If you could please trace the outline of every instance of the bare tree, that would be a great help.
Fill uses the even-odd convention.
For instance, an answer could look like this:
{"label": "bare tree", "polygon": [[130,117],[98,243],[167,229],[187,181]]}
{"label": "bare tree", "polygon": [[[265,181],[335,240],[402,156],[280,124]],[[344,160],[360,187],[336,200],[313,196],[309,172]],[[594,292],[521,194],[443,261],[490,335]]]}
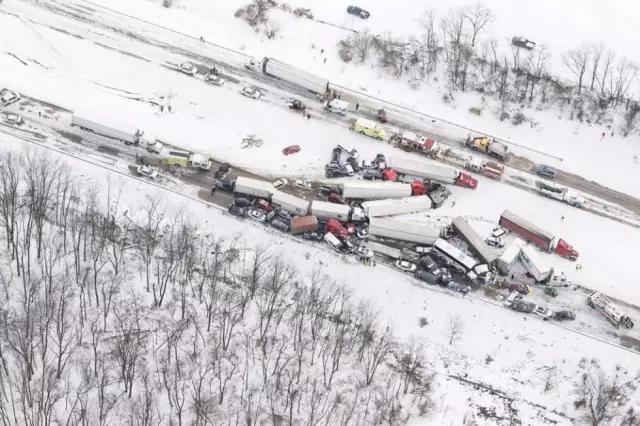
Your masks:
{"label": "bare tree", "polygon": [[449,344],[452,345],[459,340],[462,336],[464,329],[464,325],[462,320],[460,316],[454,315],[449,315],[445,329],[446,336],[449,340]]}
{"label": "bare tree", "polygon": [[393,347],[393,342],[391,338],[392,333],[390,327],[386,327],[384,331],[376,333],[372,342],[365,347],[362,367],[363,367],[365,375],[365,382],[368,387],[372,382],[378,367],[382,364]]}
{"label": "bare tree", "polygon": [[600,43],[597,43],[590,45],[591,69],[590,90],[593,91],[594,89],[601,59],[604,51],[604,45]]}
{"label": "bare tree", "polygon": [[577,80],[578,91],[577,92],[580,96],[583,86],[583,81],[590,55],[590,50],[588,46],[584,45],[579,48],[572,49],[562,56],[564,63]]}
{"label": "bare tree", "polygon": [[421,23],[423,30],[422,39],[427,58],[426,71],[428,73],[435,71],[438,63],[438,55],[440,48],[435,26],[436,22],[436,17],[433,8],[428,8],[423,14],[421,18]]}
{"label": "bare tree", "polygon": [[479,33],[490,23],[495,19],[490,9],[489,9],[479,2],[477,2],[471,9],[464,12],[465,19],[468,21],[471,26],[471,47],[475,47],[476,39]]}
{"label": "bare tree", "polygon": [[596,361],[592,360],[575,385],[574,391],[578,399],[574,404],[578,408],[584,411],[583,418],[593,426],[609,424],[616,418],[622,415],[622,409],[629,399],[629,393],[638,383],[640,377],[629,378],[625,369],[618,369],[613,376],[608,376]]}
{"label": "bare tree", "polygon": [[161,208],[159,199],[155,198],[149,198],[143,210],[145,219],[143,223],[137,231],[137,236],[136,241],[138,251],[145,264],[146,292],[150,292],[150,272],[151,262],[159,245],[161,237],[161,225],[164,220],[165,209]]}

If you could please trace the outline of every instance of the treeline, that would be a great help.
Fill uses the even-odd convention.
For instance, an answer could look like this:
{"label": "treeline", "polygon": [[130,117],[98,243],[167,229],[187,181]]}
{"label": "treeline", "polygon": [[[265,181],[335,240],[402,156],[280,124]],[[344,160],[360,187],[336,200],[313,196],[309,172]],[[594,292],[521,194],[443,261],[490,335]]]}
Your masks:
{"label": "treeline", "polygon": [[479,3],[472,6],[451,8],[439,17],[433,9],[428,9],[420,18],[421,34],[405,38],[397,38],[389,34],[373,35],[365,32],[349,36],[338,43],[340,58],[346,62],[354,61],[362,63],[373,57],[393,78],[406,78],[415,85],[443,75],[446,79],[448,92],[442,99],[447,102],[454,97],[456,91],[476,91],[493,97],[502,103],[498,114],[501,120],[512,119],[515,125],[527,120],[525,116],[510,114],[510,105],[528,105],[546,109],[556,105],[563,108],[568,105],[569,118],[600,124],[613,124],[608,112],[625,114],[619,122],[620,130],[625,136],[635,129],[637,113],[640,109],[637,98],[630,96],[630,91],[637,78],[638,68],[635,63],[600,44],[586,44],[563,54],[563,61],[569,74],[575,77],[575,81],[567,82],[550,71],[551,52],[542,44],[530,50],[510,43],[508,48],[501,47],[496,39],[482,36],[495,18],[491,10]]}
{"label": "treeline", "polygon": [[271,250],[206,233],[185,212],[171,216],[158,199],[147,198],[135,213],[122,207],[120,191],[108,184],[98,192],[71,175],[68,168],[39,151],[20,154],[0,153],[0,220],[4,237],[0,273],[0,423],[37,425],[58,424],[100,425],[125,423],[135,425],[180,424],[208,425],[231,424],[402,424],[411,416],[429,414],[433,379],[421,346],[415,343],[399,344],[372,308],[352,300],[347,290],[319,271],[304,277]]}

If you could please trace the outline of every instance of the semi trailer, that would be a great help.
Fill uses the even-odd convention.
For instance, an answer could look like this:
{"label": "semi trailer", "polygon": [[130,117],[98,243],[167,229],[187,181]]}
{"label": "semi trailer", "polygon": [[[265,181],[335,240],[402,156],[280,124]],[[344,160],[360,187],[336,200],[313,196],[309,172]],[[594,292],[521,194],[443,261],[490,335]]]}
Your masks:
{"label": "semi trailer", "polygon": [[369,219],[369,226],[368,231],[371,236],[381,237],[427,245],[433,245],[437,239],[441,236],[443,232],[442,228],[433,226],[406,222],[390,219],[373,217]]}
{"label": "semi trailer", "polygon": [[88,113],[74,113],[72,116],[72,125],[93,133],[109,138],[117,140],[129,145],[138,145],[146,149],[151,152],[158,153],[162,152],[163,144],[157,141],[154,137],[147,135],[140,129],[117,121],[106,117],[103,117]]}
{"label": "semi trailer", "polygon": [[414,195],[423,195],[427,192],[423,183],[418,181],[410,183],[383,181],[373,181],[355,180],[342,183],[342,194],[345,199],[378,199],[399,198],[408,197]]}
{"label": "semi trailer", "polygon": [[407,176],[436,181],[448,184],[451,184],[467,188],[474,189],[477,187],[477,180],[467,173],[462,172],[452,167],[432,161],[419,161],[393,157],[388,159],[387,164],[388,167],[403,175]]}
{"label": "semi trailer", "polygon": [[362,208],[367,217],[372,217],[389,216],[402,214],[417,213],[427,211],[432,208],[432,201],[427,195],[418,196],[390,199],[384,199],[362,202]]}

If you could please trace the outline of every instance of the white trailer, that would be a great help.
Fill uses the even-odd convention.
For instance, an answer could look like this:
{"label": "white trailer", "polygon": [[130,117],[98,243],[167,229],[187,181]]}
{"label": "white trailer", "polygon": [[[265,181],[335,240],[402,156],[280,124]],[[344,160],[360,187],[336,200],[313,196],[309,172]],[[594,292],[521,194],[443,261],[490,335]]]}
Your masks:
{"label": "white trailer", "polygon": [[525,245],[521,250],[519,259],[526,270],[538,283],[545,282],[552,276],[553,268],[545,264],[533,247],[529,245]]}
{"label": "white trailer", "polygon": [[163,145],[150,135],[146,135],[143,131],[137,128],[117,121],[110,118],[97,115],[85,112],[86,113],[73,113],[71,125],[93,133],[120,141],[126,144],[138,144],[144,148],[151,152],[159,153],[162,151]]}
{"label": "white trailer", "polygon": [[442,229],[437,227],[420,224],[404,222],[392,219],[375,218],[370,218],[368,231],[370,235],[381,237],[427,245],[433,245],[442,233]]}
{"label": "white trailer", "polygon": [[273,205],[281,208],[293,214],[303,216],[308,214],[310,201],[308,201],[283,192],[278,190],[274,190],[271,197],[271,201]]}
{"label": "white trailer", "polygon": [[265,57],[262,63],[264,73],[271,76],[296,84],[312,92],[322,95],[328,90],[329,80],[316,75],[301,69],[269,57]]}
{"label": "white trailer", "polygon": [[389,246],[384,244],[373,242],[368,242],[366,247],[374,252],[380,254],[388,256],[394,259],[398,259],[402,258],[402,252],[400,249]]}
{"label": "white trailer", "polygon": [[449,184],[455,184],[459,175],[459,171],[451,167],[431,161],[423,161],[411,160],[400,158],[390,157],[387,162],[388,167],[402,174],[427,179],[434,180]]}
{"label": "white trailer", "polygon": [[546,182],[538,181],[536,185],[540,194],[544,196],[564,202],[572,206],[580,208],[584,206],[585,200],[571,189],[558,185]]}
{"label": "white trailer", "polygon": [[365,213],[369,217],[377,217],[403,214],[416,213],[427,211],[432,208],[432,202],[430,198],[426,196],[416,196],[392,199],[385,199],[363,202],[362,207]]}
{"label": "white trailer", "polygon": [[351,199],[378,199],[397,198],[408,197],[412,195],[412,188],[410,184],[395,182],[367,181],[362,180],[356,181],[347,181],[342,184],[342,194],[344,198]]}
{"label": "white trailer", "polygon": [[327,202],[323,201],[313,200],[311,204],[311,213],[320,219],[327,219],[334,218],[340,221],[344,222],[349,220],[351,209],[348,205],[332,203]]}
{"label": "white trailer", "polygon": [[466,254],[461,250],[451,244],[445,240],[440,237],[434,244],[434,248],[441,252],[454,261],[462,267],[467,271],[471,271],[478,263],[476,260]]}
{"label": "white trailer", "polygon": [[598,310],[602,314],[617,328],[621,325],[624,327],[629,329],[634,327],[634,322],[620,307],[615,304],[605,295],[596,291],[588,296],[587,301],[588,305],[593,308]]}
{"label": "white trailer", "polygon": [[498,256],[492,248],[488,246],[485,242],[463,217],[459,216],[454,219],[452,223],[453,227],[468,244],[472,251],[477,255],[485,262],[491,266]]}
{"label": "white trailer", "polygon": [[240,176],[236,180],[234,186],[234,192],[260,198],[269,199],[272,193],[276,191],[272,184],[268,182],[249,178]]}
{"label": "white trailer", "polygon": [[516,237],[511,243],[505,250],[501,256],[497,260],[497,266],[500,271],[504,274],[508,274],[513,265],[518,261],[522,248],[526,243],[522,240]]}

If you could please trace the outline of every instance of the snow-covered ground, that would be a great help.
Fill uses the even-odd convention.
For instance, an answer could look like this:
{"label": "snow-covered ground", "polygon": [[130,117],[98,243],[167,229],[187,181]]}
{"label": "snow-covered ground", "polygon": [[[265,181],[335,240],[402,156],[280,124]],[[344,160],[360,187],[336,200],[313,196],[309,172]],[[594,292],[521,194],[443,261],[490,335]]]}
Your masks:
{"label": "snow-covered ground", "polygon": [[[316,113],[320,104],[313,104],[313,118],[308,120],[284,107],[287,92],[249,77],[234,75],[265,88],[265,99],[258,101],[240,96],[238,83],[216,88],[166,67],[181,62],[186,58],[73,20],[52,17],[40,8],[15,0],[4,0],[0,11],[12,11],[21,17],[0,13],[0,47],[9,54],[0,55],[0,87],[10,87],[30,96],[72,110],[94,110],[139,127],[175,145],[202,152],[263,175],[321,177],[332,147],[337,143],[358,150],[364,160],[378,154],[411,156],[388,145],[350,132],[345,122]],[[172,211],[188,211],[193,218],[203,218],[201,226],[222,235],[273,246],[306,275],[320,267],[352,288],[358,298],[371,301],[394,326],[395,334],[406,341],[413,337],[427,344],[438,376],[437,405],[429,424],[461,424],[465,416],[466,399],[485,404],[487,396],[462,386],[450,374],[489,384],[511,396],[528,401],[518,403],[523,417],[535,412],[529,402],[574,415],[572,385],[579,378],[577,365],[584,356],[598,358],[609,372],[617,365],[634,370],[638,355],[485,302],[427,288],[383,265],[370,268],[262,227],[240,222],[194,199],[151,188],[145,182],[88,167],[79,161],[66,159],[71,168],[93,182],[109,181],[122,188],[123,203],[134,213],[145,196],[160,196]],[[560,122],[550,113],[538,113],[539,129],[515,128],[498,123],[488,114],[478,117],[467,113],[468,107],[480,103],[473,95],[458,95],[453,106],[442,104],[435,86],[411,92],[404,84],[381,77],[375,69],[342,65],[334,52],[335,42],[348,33],[335,27],[282,15],[282,31],[278,40],[264,41],[233,16],[236,2],[177,2],[173,9],[162,9],[158,3],[115,0],[103,3],[131,14],[259,56],[274,56],[376,96],[397,101],[421,111],[445,117],[563,158],[560,167],[639,196],[640,167],[631,158],[638,151],[636,139],[600,138],[601,129]],[[408,217],[415,221],[446,220],[462,214],[479,230],[487,233],[506,207],[568,240],[580,253],[580,271],[574,264],[550,253],[540,256],[574,281],[635,304],[640,304],[633,261],[640,250],[640,230],[481,177],[478,191],[452,187],[453,197],[442,208],[430,214]],[[345,2],[307,2],[318,18],[353,28],[370,27],[374,32],[411,30],[409,23],[420,13],[415,2],[405,1],[394,5],[393,12],[382,18],[390,6],[376,0],[367,5],[374,16],[363,22],[344,14]],[[517,13],[492,1],[504,39],[515,30],[540,41],[555,39],[533,23],[542,5],[519,6]],[[464,336],[455,346],[450,346],[443,331],[450,314],[464,318]],[[561,42],[569,46],[593,34],[587,20],[575,19],[577,29]],[[540,368],[556,366],[559,370],[557,387],[545,394]],[[252,132],[264,140],[263,147],[241,150],[240,140]],[[592,16],[602,7],[595,0],[581,3],[581,15]],[[171,96],[172,113],[160,113],[158,105],[161,97]],[[284,158],[281,148],[295,143],[302,147],[302,152]],[[40,25],[50,19],[77,37]],[[61,121],[48,123],[62,129],[70,123],[70,114],[60,113]],[[568,7],[556,5],[559,12],[552,19],[562,22]],[[599,16],[608,17],[621,5],[614,3]],[[3,144],[15,148],[21,144],[3,135]],[[625,22],[611,40],[622,38]],[[320,49],[332,54],[324,64]],[[97,40],[129,54],[95,44]],[[177,187],[178,192],[190,193],[193,188]],[[421,328],[419,318],[426,318],[429,324]],[[560,51],[566,46],[558,42],[553,48]],[[185,42],[176,34],[176,47]],[[126,164],[115,164],[119,170],[126,170]],[[560,424],[569,424],[571,420],[559,418]]]}
{"label": "snow-covered ground", "polygon": [[[492,102],[483,102],[476,93],[455,93],[453,103],[445,104],[440,100],[445,91],[437,81],[423,86],[418,90],[411,90],[405,81],[394,81],[373,66],[345,65],[337,56],[336,43],[350,34],[346,29],[294,17],[290,14],[276,10],[271,12],[273,19],[280,23],[281,30],[275,41],[256,34],[242,21],[230,18],[240,5],[228,2],[176,2],[172,9],[162,8],[158,3],[115,0],[99,3],[174,29],[258,57],[272,56],[325,77],[332,81],[440,118],[454,122],[551,155],[541,155],[517,148],[512,151],[587,177],[597,182],[633,195],[640,195],[636,181],[640,174],[638,136],[624,138],[603,127],[558,120],[559,112],[525,110],[525,114],[539,123],[535,129],[499,122],[495,117],[496,105]],[[566,75],[561,58],[566,48],[596,40],[592,18],[604,23],[608,42],[624,55],[634,57],[636,50],[627,33],[633,26],[633,19],[640,11],[624,6],[626,20],[614,19],[623,7],[621,2],[607,8],[595,1],[582,2],[578,8],[548,0],[544,8],[537,3],[515,8],[509,3],[496,1],[486,3],[498,18],[488,31],[507,49],[512,34],[522,34],[550,45],[553,57],[552,73]],[[426,4],[407,0],[392,8],[382,2],[373,2],[365,7],[371,9],[372,17],[365,21],[345,14],[346,2],[333,2],[328,6],[311,1],[292,4],[311,8],[314,13],[330,22],[358,30],[369,28],[375,33],[405,34],[410,31],[418,35],[419,26],[415,19],[423,13]],[[465,4],[461,1],[436,3],[436,9],[443,15],[448,7]],[[572,28],[558,36],[548,28]],[[471,107],[484,109],[481,116],[469,113]]]}
{"label": "snow-covered ground", "polygon": [[[117,163],[105,169],[69,157],[51,154],[64,163],[89,187],[109,181],[112,194],[120,194],[118,201],[121,211],[129,212],[128,216],[135,219],[148,198],[159,198],[166,209],[166,216],[187,212],[203,234],[212,233],[225,239],[239,238],[242,243],[269,245],[274,251],[296,266],[302,275],[308,276],[318,269],[337,277],[352,290],[355,297],[372,304],[393,327],[397,337],[403,341],[416,340],[425,346],[431,367],[436,374],[435,402],[433,412],[428,418],[416,419],[414,424],[459,424],[477,415],[477,406],[495,409],[498,416],[509,415],[507,400],[464,384],[463,380],[482,384],[515,400],[511,408],[516,410],[518,419],[527,424],[541,424],[540,413],[563,424],[570,424],[576,414],[573,404],[572,390],[582,371],[578,365],[583,358],[598,359],[606,372],[619,367],[635,372],[638,354],[565,330],[531,316],[524,316],[477,299],[471,299],[423,285],[386,266],[367,267],[350,258],[338,257],[321,244],[314,245],[276,233],[252,222],[238,221],[190,195],[190,187],[177,187],[170,191],[151,186],[147,182],[117,171],[126,170],[127,164]],[[454,315],[463,319],[463,331],[459,340],[450,346],[446,332],[448,320]],[[24,144],[11,137],[4,137],[3,150],[23,150]],[[551,390],[544,392],[548,369],[556,371]],[[480,417],[477,421],[494,423]]]}

